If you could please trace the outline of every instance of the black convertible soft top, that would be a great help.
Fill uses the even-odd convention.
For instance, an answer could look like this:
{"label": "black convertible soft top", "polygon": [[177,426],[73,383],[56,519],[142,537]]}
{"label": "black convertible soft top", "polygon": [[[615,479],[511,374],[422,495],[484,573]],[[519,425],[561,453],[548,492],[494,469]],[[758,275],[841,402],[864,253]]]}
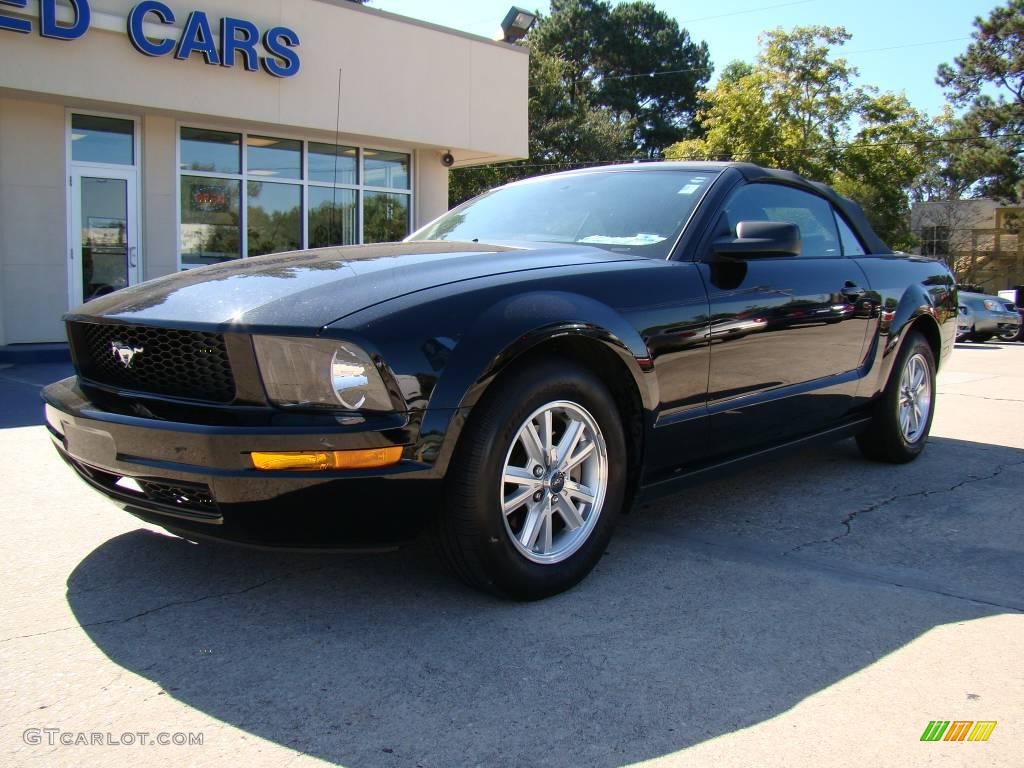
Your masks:
{"label": "black convertible soft top", "polygon": [[764,182],[769,181],[799,188],[826,198],[840,210],[860,239],[869,254],[892,254],[892,249],[878,237],[869,223],[863,210],[856,202],[839,194],[830,185],[809,180],[791,171],[767,168],[746,162],[706,161],[665,161],[660,162],[621,164],[576,170],[567,173],[584,173],[597,170],[615,170],[619,171],[648,170],[653,168],[680,169],[699,171],[721,171],[727,168],[735,169],[749,182]]}

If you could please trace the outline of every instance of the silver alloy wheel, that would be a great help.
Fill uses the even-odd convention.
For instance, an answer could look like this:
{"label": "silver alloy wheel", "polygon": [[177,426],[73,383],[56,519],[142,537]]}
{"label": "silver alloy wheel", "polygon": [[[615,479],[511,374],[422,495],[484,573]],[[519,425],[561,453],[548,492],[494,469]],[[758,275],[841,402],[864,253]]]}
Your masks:
{"label": "silver alloy wheel", "polygon": [[899,401],[899,422],[903,438],[908,443],[913,443],[920,439],[926,428],[932,403],[932,389],[930,371],[928,363],[923,354],[917,353],[910,357],[904,367],[900,378]]}
{"label": "silver alloy wheel", "polygon": [[608,453],[603,435],[595,419],[581,405],[568,401],[555,401],[542,406],[532,413],[519,428],[506,455],[500,485],[500,495],[506,532],[517,549],[527,559],[540,564],[555,564],[566,560],[582,546],[594,530],[602,510],[608,479]]}

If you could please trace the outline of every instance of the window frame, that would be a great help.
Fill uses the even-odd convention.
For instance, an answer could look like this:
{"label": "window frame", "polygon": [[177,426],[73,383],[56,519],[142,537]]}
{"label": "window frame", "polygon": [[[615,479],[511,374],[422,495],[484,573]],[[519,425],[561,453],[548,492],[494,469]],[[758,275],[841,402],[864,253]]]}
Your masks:
{"label": "window frame", "polygon": [[[239,205],[240,247],[239,259],[250,259],[248,237],[248,180],[273,184],[298,185],[301,189],[301,237],[300,250],[309,249],[309,187],[350,190],[355,193],[357,205],[357,235],[355,244],[364,245],[364,192],[379,192],[403,194],[408,197],[409,220],[407,224],[408,235],[415,231],[416,154],[414,149],[344,142],[344,137],[316,138],[293,131],[255,128],[251,129],[211,122],[182,120],[175,123],[174,143],[176,260],[178,271],[193,269],[204,265],[182,263],[182,221],[181,188],[183,175],[217,179],[238,180],[241,186]],[[240,135],[240,174],[186,170],[182,169],[181,132],[183,128],[217,131]],[[277,179],[261,176],[250,176],[248,172],[248,140],[250,136],[297,141],[301,142],[301,179]],[[309,178],[309,146],[314,143],[355,148],[356,152],[357,183],[351,184],[314,181]],[[363,163],[365,150],[400,153],[409,157],[408,188],[404,189],[366,185],[361,183],[365,177]]]}
{"label": "window frame", "polygon": [[[75,204],[72,177],[76,169],[95,170],[99,176],[104,172],[133,170],[135,177],[136,245],[136,266],[132,275],[136,284],[143,281],[145,274],[145,251],[146,235],[144,222],[142,160],[143,156],[142,137],[142,114],[122,113],[70,107],[65,107],[65,130],[64,134],[65,154],[64,175],[66,179],[65,190],[66,278],[66,295],[69,308],[78,305],[75,283],[78,278],[76,258],[74,251],[75,234],[73,230],[73,208]],[[133,165],[99,163],[73,160],[72,120],[74,115],[101,117],[133,121]]]}

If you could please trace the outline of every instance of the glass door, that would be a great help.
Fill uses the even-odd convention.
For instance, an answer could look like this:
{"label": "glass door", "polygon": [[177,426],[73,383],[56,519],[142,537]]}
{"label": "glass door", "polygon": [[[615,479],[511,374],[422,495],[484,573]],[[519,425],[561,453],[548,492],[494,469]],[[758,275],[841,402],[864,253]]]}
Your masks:
{"label": "glass door", "polygon": [[138,281],[138,235],[136,171],[132,169],[75,168],[71,176],[72,228],[72,301],[77,304],[111,293]]}

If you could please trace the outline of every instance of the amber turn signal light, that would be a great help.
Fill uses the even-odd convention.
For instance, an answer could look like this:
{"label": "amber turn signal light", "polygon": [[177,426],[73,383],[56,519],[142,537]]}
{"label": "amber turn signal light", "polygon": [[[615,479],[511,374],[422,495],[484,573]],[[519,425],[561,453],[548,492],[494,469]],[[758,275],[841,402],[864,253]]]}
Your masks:
{"label": "amber turn signal light", "polygon": [[403,450],[401,446],[360,450],[336,451],[269,452],[253,452],[251,456],[254,467],[259,470],[301,470],[314,471],[346,469],[370,469],[393,465],[399,461]]}

